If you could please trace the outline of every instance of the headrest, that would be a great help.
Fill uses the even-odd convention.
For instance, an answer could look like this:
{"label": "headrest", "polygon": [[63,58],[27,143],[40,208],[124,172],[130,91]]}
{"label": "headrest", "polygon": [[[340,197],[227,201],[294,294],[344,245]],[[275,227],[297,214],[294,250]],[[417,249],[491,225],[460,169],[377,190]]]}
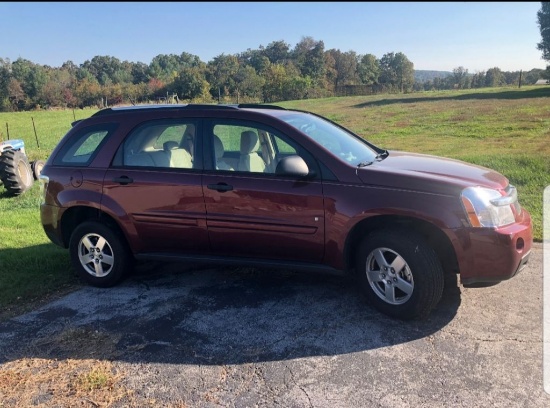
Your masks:
{"label": "headrest", "polygon": [[178,143],[175,141],[165,141],[163,145],[163,149],[166,151],[171,150],[178,148]]}
{"label": "headrest", "polygon": [[224,154],[224,149],[223,144],[221,140],[218,136],[214,134],[213,137],[215,154],[215,158],[217,159],[221,158]]}
{"label": "headrest", "polygon": [[254,151],[258,151],[257,150],[259,146],[259,141],[258,136],[255,132],[251,131],[242,132],[241,137],[240,150],[240,154],[249,154]]}

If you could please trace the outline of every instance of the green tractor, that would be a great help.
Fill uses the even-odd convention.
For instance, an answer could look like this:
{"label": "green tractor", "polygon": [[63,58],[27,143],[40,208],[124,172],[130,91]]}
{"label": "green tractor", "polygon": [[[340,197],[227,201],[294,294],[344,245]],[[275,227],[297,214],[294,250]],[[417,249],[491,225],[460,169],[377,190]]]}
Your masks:
{"label": "green tractor", "polygon": [[35,180],[37,180],[45,163],[42,159],[30,162],[25,152],[24,141],[19,139],[11,140],[0,142],[0,185],[3,184],[6,191],[9,195],[15,196],[23,193],[30,188]]}

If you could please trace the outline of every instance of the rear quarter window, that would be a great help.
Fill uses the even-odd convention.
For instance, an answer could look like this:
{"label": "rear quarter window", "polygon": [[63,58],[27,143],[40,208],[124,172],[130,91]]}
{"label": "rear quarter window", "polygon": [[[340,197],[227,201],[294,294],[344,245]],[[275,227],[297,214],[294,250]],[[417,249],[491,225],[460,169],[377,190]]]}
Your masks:
{"label": "rear quarter window", "polygon": [[82,129],[68,140],[57,155],[54,161],[54,165],[67,166],[79,166],[84,167],[89,165],[99,151],[101,147],[116,128],[116,124],[103,124],[89,127]]}

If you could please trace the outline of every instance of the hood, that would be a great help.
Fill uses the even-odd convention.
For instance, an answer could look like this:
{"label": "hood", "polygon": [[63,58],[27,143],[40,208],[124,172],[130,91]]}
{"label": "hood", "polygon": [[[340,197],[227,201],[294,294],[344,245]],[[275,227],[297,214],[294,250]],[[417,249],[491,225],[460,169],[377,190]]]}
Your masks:
{"label": "hood", "polygon": [[393,187],[417,190],[436,193],[454,194],[468,186],[482,186],[495,189],[506,189],[509,180],[501,174],[493,170],[461,161],[442,157],[397,151],[390,151],[388,156],[383,160],[366,167],[359,168],[357,173],[363,183],[374,185],[384,185]]}

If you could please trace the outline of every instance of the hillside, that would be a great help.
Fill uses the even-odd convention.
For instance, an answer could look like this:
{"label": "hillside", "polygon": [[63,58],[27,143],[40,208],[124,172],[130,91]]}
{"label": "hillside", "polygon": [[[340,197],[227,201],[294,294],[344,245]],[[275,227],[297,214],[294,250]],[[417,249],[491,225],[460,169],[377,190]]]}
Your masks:
{"label": "hillside", "polygon": [[423,82],[430,81],[437,77],[442,78],[448,77],[448,76],[452,75],[452,72],[448,71],[425,70],[415,70],[414,73],[414,78],[415,82]]}

